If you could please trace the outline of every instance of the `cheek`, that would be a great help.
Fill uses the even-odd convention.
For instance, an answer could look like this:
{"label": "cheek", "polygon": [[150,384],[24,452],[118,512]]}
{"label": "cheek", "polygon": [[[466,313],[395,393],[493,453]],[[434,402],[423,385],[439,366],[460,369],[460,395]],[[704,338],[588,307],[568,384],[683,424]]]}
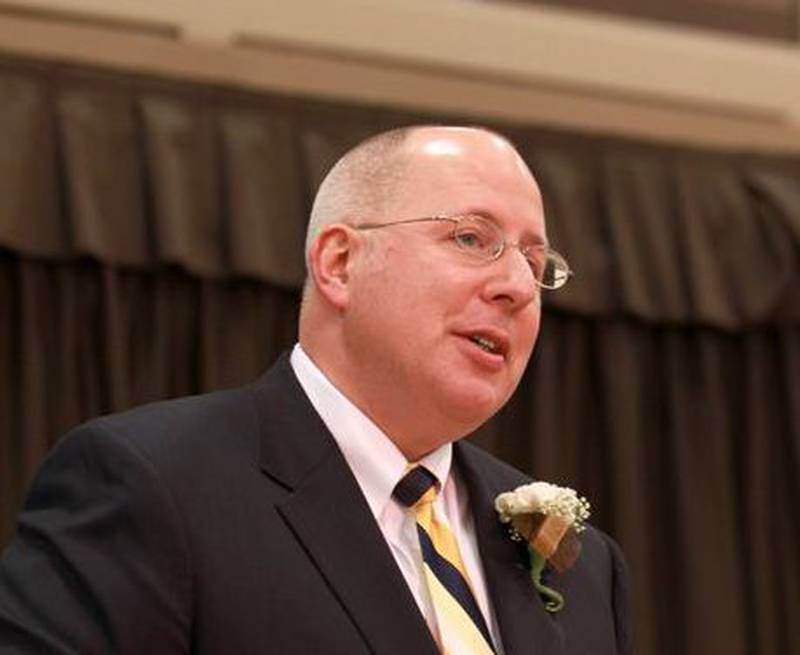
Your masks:
{"label": "cheek", "polygon": [[431,289],[427,276],[422,276],[418,270],[414,273],[402,272],[408,270],[387,266],[376,270],[354,291],[352,310],[360,325],[369,330],[371,338],[386,343],[386,348],[401,349],[409,348],[413,353],[429,338],[442,309],[436,305],[441,303],[442,294]]}

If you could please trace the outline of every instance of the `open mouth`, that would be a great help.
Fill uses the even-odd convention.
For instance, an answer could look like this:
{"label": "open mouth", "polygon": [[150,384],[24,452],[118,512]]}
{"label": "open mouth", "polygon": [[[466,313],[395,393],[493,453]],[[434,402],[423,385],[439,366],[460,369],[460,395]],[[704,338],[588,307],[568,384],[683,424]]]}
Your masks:
{"label": "open mouth", "polygon": [[477,335],[468,337],[472,342],[476,344],[485,351],[492,354],[502,354],[500,345],[491,339]]}
{"label": "open mouth", "polygon": [[482,329],[477,331],[464,333],[463,336],[483,351],[491,355],[499,357],[506,358],[508,354],[510,345],[509,340],[507,335],[498,330]]}

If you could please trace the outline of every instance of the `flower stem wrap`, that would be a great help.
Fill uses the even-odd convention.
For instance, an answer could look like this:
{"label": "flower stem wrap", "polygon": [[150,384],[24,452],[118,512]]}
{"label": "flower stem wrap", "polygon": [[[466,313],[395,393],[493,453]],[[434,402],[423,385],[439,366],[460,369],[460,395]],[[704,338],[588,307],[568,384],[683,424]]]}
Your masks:
{"label": "flower stem wrap", "polygon": [[545,585],[541,581],[542,573],[547,561],[544,557],[529,547],[528,550],[530,558],[530,574],[535,588],[544,602],[544,606],[547,611],[553,613],[560,611],[564,606],[564,599],[562,595],[555,590]]}

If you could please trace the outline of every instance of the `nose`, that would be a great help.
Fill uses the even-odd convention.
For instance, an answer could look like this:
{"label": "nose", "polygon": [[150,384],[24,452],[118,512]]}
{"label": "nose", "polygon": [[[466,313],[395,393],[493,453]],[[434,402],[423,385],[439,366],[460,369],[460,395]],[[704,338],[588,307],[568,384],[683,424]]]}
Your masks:
{"label": "nose", "polygon": [[491,274],[484,287],[484,299],[488,302],[505,304],[512,311],[517,311],[539,298],[540,289],[535,281],[533,273],[527,260],[519,249],[512,246],[505,249],[501,256],[490,264]]}

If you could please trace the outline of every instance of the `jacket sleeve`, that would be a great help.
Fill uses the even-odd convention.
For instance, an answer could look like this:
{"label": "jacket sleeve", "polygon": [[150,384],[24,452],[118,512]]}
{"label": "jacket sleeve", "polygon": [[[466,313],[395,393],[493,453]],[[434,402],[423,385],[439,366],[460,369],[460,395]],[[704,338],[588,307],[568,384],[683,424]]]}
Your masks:
{"label": "jacket sleeve", "polygon": [[64,438],[45,461],[34,482],[19,518],[16,534],[0,559],[0,653],[120,653],[188,653],[190,620],[190,566],[186,535],[169,491],[153,464],[127,441],[111,434],[97,422],[78,428]]}

